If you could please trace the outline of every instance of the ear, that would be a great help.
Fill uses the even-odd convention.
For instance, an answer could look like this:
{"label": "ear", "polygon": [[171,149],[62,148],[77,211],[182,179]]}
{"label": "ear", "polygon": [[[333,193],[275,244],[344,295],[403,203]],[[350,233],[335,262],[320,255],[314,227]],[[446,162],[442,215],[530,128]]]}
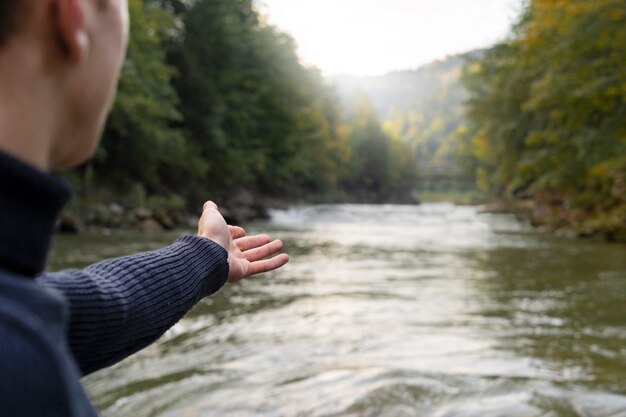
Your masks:
{"label": "ear", "polygon": [[83,0],[53,0],[54,13],[52,13],[55,32],[70,64],[78,64],[86,58],[89,48],[89,41],[85,24]]}

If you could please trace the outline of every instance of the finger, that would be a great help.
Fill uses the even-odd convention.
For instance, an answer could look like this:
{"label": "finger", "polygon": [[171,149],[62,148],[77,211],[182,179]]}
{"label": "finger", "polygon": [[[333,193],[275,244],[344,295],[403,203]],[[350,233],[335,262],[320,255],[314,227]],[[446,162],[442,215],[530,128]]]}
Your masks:
{"label": "finger", "polygon": [[260,247],[255,248],[244,252],[243,253],[247,260],[251,262],[257,261],[268,257],[273,255],[277,253],[283,249],[283,244],[280,240],[276,240]]}
{"label": "finger", "polygon": [[229,230],[231,237],[233,240],[244,237],[246,234],[245,230],[243,228],[236,226],[228,225]]}
{"label": "finger", "polygon": [[208,201],[204,203],[203,210],[211,209],[218,210],[218,206],[212,201]]}
{"label": "finger", "polygon": [[270,259],[258,261],[251,263],[248,272],[249,272],[249,276],[267,272],[278,269],[288,263],[290,257],[286,254],[282,254]]}
{"label": "finger", "polygon": [[237,246],[242,252],[255,248],[256,248],[271,242],[271,238],[267,235],[259,235],[243,237],[235,240],[234,242]]}

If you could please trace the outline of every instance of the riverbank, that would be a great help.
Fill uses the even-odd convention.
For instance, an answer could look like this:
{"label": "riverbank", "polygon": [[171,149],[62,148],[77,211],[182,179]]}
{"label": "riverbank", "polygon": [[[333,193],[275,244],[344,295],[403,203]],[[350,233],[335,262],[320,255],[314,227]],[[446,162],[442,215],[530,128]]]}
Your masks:
{"label": "riverbank", "polygon": [[513,214],[542,230],[561,236],[576,238],[587,238],[603,240],[618,243],[626,243],[626,204],[608,208],[604,211],[589,211],[571,207],[567,200],[555,198],[502,200],[482,205],[481,212],[492,213],[502,213]]}
{"label": "riverbank", "polygon": [[[185,228],[196,228],[198,219],[202,211],[200,204],[197,211],[191,210],[182,199],[169,197],[155,201],[150,199],[143,204],[136,204],[120,199],[112,201],[76,199],[61,215],[57,227],[59,233],[76,234],[89,233],[96,234],[105,233],[110,230],[126,229],[131,230],[139,230],[147,232],[157,232]],[[221,212],[229,224],[241,224],[251,221],[269,218],[269,207],[282,207],[283,203],[276,201],[269,204],[262,202],[249,193],[237,193],[231,200],[223,203],[216,199]]]}
{"label": "riverbank", "polygon": [[456,205],[468,205],[472,206],[481,205],[488,203],[489,199],[487,195],[479,190],[470,190],[468,191],[429,191],[419,192],[419,198],[421,202],[426,203],[442,203],[440,202],[452,203]]}
{"label": "riverbank", "polygon": [[[200,204],[197,211],[192,211],[181,197],[174,195],[143,198],[131,198],[120,196],[114,200],[111,195],[103,194],[89,198],[78,196],[61,215],[57,228],[60,233],[75,234],[89,233],[94,234],[101,234],[111,230],[125,229],[155,232],[186,228],[196,228],[201,211]],[[229,224],[240,225],[254,221],[269,219],[270,209],[285,209],[291,206],[319,204],[392,204],[415,205],[421,202],[414,193],[406,193],[395,195],[381,195],[374,193],[361,193],[353,195],[336,190],[327,194],[293,195],[288,198],[283,196],[266,196],[244,189],[238,189],[226,196],[214,198],[222,214]]]}
{"label": "riverbank", "polygon": [[[337,192],[326,195],[296,195],[289,198],[273,196],[261,196],[244,189],[238,189],[226,198],[215,199],[229,224],[241,224],[268,219],[270,209],[282,209],[292,206],[318,204],[401,204],[408,205],[432,202],[448,202],[458,205],[480,205],[480,212],[513,214],[536,227],[547,232],[566,237],[599,239],[613,242],[626,243],[626,204],[602,211],[588,211],[572,208],[565,199],[556,198],[504,200],[487,203],[486,195],[476,192],[423,192],[418,195],[410,193],[386,198],[378,195],[363,195],[355,196]],[[156,232],[184,228],[196,229],[201,207],[196,212],[190,210],[182,198],[175,196],[164,196],[134,200],[130,199],[107,200],[101,196],[96,199],[77,198],[62,214],[57,229],[62,233],[78,234],[85,233],[100,234],[112,230],[124,229]]]}

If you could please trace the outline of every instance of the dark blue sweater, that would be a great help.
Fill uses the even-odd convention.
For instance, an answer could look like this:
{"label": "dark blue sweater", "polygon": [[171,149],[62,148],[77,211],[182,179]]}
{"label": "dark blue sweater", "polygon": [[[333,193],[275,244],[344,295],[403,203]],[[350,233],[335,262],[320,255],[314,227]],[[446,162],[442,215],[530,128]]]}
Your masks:
{"label": "dark blue sweater", "polygon": [[44,173],[0,152],[0,417],[97,416],[80,382],[81,376],[115,363],[152,343],[181,318],[200,299],[219,290],[225,282],[228,274],[227,253],[222,247],[207,239],[185,235],[169,247],[152,252],[105,261],[81,270],[71,270],[54,273],[42,273],[57,216],[70,197],[70,191],[64,182],[55,176]]}

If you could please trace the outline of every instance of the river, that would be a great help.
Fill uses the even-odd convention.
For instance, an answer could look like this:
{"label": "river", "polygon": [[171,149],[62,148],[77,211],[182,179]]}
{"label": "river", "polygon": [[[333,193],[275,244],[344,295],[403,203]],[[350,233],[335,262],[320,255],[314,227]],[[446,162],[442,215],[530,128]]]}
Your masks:
{"label": "river", "polygon": [[[118,365],[89,376],[83,382],[105,417],[298,416],[559,417],[563,416],[626,417],[626,246],[547,236],[507,215],[480,214],[476,208],[435,203],[418,206],[337,205],[304,207],[274,212],[270,222],[251,224],[248,232],[267,232],[283,240],[292,260],[283,270],[230,286],[211,298],[205,299],[157,343]],[[55,244],[51,268],[80,267],[104,258],[157,248],[174,240],[176,232],[150,235],[127,232],[98,237],[60,235]]]}

